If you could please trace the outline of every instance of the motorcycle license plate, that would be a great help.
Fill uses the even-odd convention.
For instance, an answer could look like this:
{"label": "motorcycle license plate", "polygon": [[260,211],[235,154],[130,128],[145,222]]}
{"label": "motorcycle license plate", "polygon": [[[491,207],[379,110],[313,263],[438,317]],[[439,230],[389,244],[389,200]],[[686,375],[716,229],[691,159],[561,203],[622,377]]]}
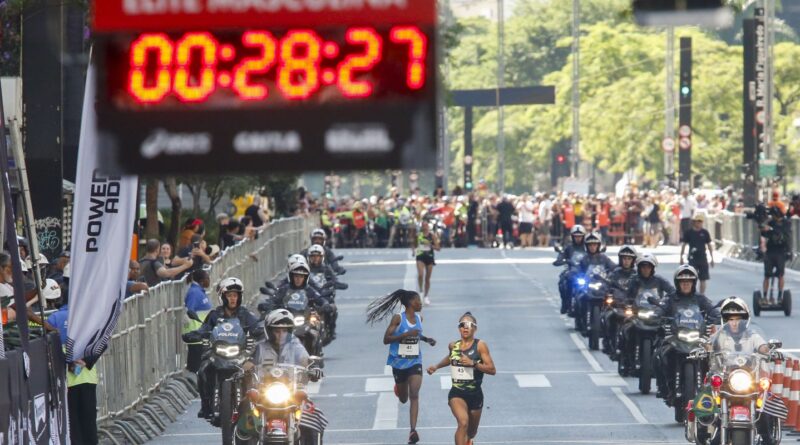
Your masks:
{"label": "motorcycle license plate", "polygon": [[286,434],[286,422],[282,420],[278,419],[274,419],[269,421],[268,426],[268,430],[270,434]]}
{"label": "motorcycle license plate", "polygon": [[451,366],[451,377],[453,381],[474,381],[474,368],[470,367],[455,366]]}
{"label": "motorcycle license plate", "polygon": [[748,407],[744,406],[732,406],[731,409],[731,413],[730,417],[732,421],[751,421],[750,411]]}
{"label": "motorcycle license plate", "polygon": [[402,344],[402,342],[399,346],[399,355],[402,357],[415,357],[419,356],[419,343],[409,344]]}

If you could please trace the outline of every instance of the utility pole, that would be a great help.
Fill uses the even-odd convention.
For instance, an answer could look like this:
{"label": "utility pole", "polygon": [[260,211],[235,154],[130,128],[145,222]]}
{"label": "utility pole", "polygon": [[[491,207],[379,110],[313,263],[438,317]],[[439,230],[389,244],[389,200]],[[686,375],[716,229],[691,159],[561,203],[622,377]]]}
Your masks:
{"label": "utility pole", "polygon": [[765,149],[764,155],[765,159],[775,159],[774,143],[773,108],[772,100],[774,96],[774,50],[775,28],[775,0],[764,0],[765,4],[766,49],[767,47],[766,56],[766,101],[765,108],[766,114],[764,123]]}
{"label": "utility pole", "polygon": [[498,132],[497,136],[498,158],[498,188],[500,193],[503,193],[505,188],[505,149],[504,126],[504,109],[500,103],[500,91],[504,86],[504,73],[505,69],[504,54],[504,0],[497,0],[498,39],[498,61],[497,84],[496,103],[498,115]]}
{"label": "utility pole", "polygon": [[[672,178],[675,172],[674,165],[675,110],[674,83],[674,27],[668,26],[666,32],[666,49],[665,68],[666,72],[665,93],[665,131],[664,135],[665,145],[667,140],[672,140],[672,151],[664,147],[664,173],[666,177]],[[669,186],[673,186],[671,178]]]}
{"label": "utility pole", "polygon": [[579,90],[580,82],[580,74],[579,70],[580,56],[579,50],[580,34],[580,4],[579,0],[573,0],[572,46],[572,119],[573,123],[572,134],[572,144],[571,157],[572,167],[571,171],[574,178],[578,178],[579,174],[578,170],[580,163],[580,94]]}

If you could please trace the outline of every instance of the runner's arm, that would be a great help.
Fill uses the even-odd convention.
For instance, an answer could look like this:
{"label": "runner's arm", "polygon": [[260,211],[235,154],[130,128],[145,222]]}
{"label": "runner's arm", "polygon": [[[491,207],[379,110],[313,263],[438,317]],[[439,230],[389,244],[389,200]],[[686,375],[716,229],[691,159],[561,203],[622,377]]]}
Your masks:
{"label": "runner's arm", "polygon": [[496,374],[496,368],[495,366],[487,345],[483,340],[478,345],[478,351],[481,356],[481,360],[476,363],[474,367],[485,374],[494,375]]}

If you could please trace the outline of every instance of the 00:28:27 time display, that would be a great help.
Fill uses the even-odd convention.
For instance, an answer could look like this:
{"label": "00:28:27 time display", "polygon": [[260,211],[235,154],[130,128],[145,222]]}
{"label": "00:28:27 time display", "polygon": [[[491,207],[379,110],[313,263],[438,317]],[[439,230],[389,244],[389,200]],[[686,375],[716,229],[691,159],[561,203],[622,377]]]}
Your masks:
{"label": "00:28:27 time display", "polygon": [[[269,98],[270,92],[266,82],[257,82],[275,67],[275,85],[285,99],[292,101],[307,100],[323,86],[335,85],[342,95],[349,99],[368,98],[374,93],[375,86],[368,73],[384,60],[387,51],[384,37],[372,27],[351,27],[344,32],[345,44],[358,48],[356,52],[346,54],[339,63],[323,65],[323,61],[339,60],[341,45],[334,41],[325,41],[315,31],[307,29],[291,29],[279,40],[266,30],[246,30],[241,35],[241,46],[220,42],[210,32],[189,32],[174,41],[165,33],[147,33],[139,35],[130,45],[128,60],[127,94],[139,104],[157,104],[171,95],[181,102],[194,103],[203,102],[219,88],[230,88],[238,98],[247,101],[260,101]],[[421,90],[426,84],[426,62],[428,54],[428,38],[416,26],[395,26],[388,31],[389,44],[407,46],[407,60],[404,71],[405,87],[411,91]],[[229,71],[220,69],[220,63],[237,62]],[[243,58],[242,48],[253,54]]]}

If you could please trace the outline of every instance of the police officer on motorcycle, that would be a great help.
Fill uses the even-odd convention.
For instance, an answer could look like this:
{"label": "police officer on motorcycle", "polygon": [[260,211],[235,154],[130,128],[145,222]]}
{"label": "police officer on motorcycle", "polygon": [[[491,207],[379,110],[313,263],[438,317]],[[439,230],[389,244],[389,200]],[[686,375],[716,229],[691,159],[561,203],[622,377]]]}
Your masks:
{"label": "police officer on motorcycle", "polygon": [[[219,285],[218,292],[221,304],[209,313],[202,325],[197,330],[183,334],[183,341],[187,343],[195,343],[209,336],[220,320],[237,318],[245,332],[255,338],[260,337],[263,333],[259,319],[243,306],[243,283],[238,278],[230,277],[222,280]],[[213,402],[215,379],[215,370],[208,360],[204,360],[198,371],[198,389],[201,399],[201,408],[197,415],[201,418],[207,418],[213,415]]]}
{"label": "police officer on motorcycle", "polygon": [[643,253],[636,259],[636,268],[637,272],[628,290],[628,301],[635,301],[637,297],[642,292],[646,290],[652,290],[658,294],[661,298],[675,293],[675,288],[667,280],[660,276],[655,274],[655,270],[657,266],[657,260],[655,256],[649,253]]}
{"label": "police officer on motorcycle", "polygon": [[[586,232],[582,225],[574,225],[570,232],[572,243],[566,246],[559,254],[556,260],[553,264],[555,266],[561,266],[568,263],[576,253],[581,254],[586,252],[584,241]],[[571,295],[570,270],[564,270],[559,277],[559,290],[562,303],[560,313],[565,314],[569,309],[571,301]]]}
{"label": "police officer on motorcycle", "polygon": [[[746,302],[738,297],[731,297],[721,302],[719,311],[721,316],[722,328],[713,335],[705,346],[707,350],[715,352],[745,352],[760,353],[765,355],[770,354],[770,348],[767,341],[755,330],[750,328],[750,309]],[[771,427],[775,420],[765,410],[757,421],[756,427],[761,439],[761,445],[773,445],[777,442],[772,438]],[[770,359],[783,358],[780,352],[774,351]]]}
{"label": "police officer on motorcycle", "polygon": [[[309,283],[318,293],[331,292],[333,291],[322,288],[327,284],[333,285],[338,282],[337,276],[332,267],[324,262],[324,248],[320,245],[312,245],[308,250],[308,256],[307,256],[310,273]],[[330,328],[332,340],[336,337],[335,330],[338,313],[336,309],[333,294],[325,300],[332,306],[332,311],[326,319],[326,322]]]}
{"label": "police officer on motorcycle", "polygon": [[299,254],[291,256],[289,259],[287,279],[280,284],[275,294],[271,299],[271,306],[270,311],[279,308],[285,308],[289,297],[298,291],[305,292],[309,302],[315,306],[324,306],[330,302],[319,294],[313,286],[309,285],[310,268],[304,256]]}
{"label": "police officer on motorcycle", "polygon": [[[608,277],[608,282],[610,286],[610,290],[617,304],[625,304],[628,290],[636,274],[634,266],[637,256],[637,252],[633,246],[625,245],[618,251],[618,266],[613,269]],[[615,338],[618,326],[621,320],[614,316],[614,312],[609,310],[604,313],[604,325],[606,328],[603,341],[603,352],[610,355],[614,358],[615,351],[612,349],[610,340]]]}
{"label": "police officer on motorcycle", "polygon": [[596,270],[596,266],[599,266],[606,271],[612,271],[615,267],[613,261],[601,251],[602,241],[601,235],[597,232],[593,231],[586,236],[584,242],[587,255],[581,260],[580,266],[580,270],[583,274]]}
{"label": "police officer on motorcycle", "polygon": [[[665,317],[675,317],[678,306],[684,306],[688,304],[696,304],[707,321],[714,322],[719,319],[718,312],[711,301],[705,296],[697,292],[697,285],[699,278],[698,271],[691,265],[685,264],[678,267],[674,274],[673,279],[676,292],[668,296],[658,304],[664,311]],[[656,369],[657,384],[658,388],[656,396],[669,401],[674,391],[672,379],[667,376],[673,376],[676,363],[670,345],[665,343],[656,355],[657,364]]]}
{"label": "police officer on motorcycle", "polygon": [[[310,381],[315,382],[320,380],[323,376],[322,370],[312,364],[308,353],[302,343],[293,333],[295,327],[292,314],[284,309],[277,309],[270,312],[267,316],[264,323],[264,339],[258,342],[254,354],[245,366],[248,371],[260,372],[262,365],[288,364],[308,368],[307,376]],[[241,403],[243,404],[238,411],[242,416],[252,416],[252,410],[244,407],[250,402],[245,398]],[[311,438],[315,436],[316,431],[308,431],[307,427],[301,426],[301,437]],[[247,385],[252,388],[252,379],[247,379],[251,382]],[[246,421],[242,424],[250,424],[254,423]],[[305,440],[301,443],[310,443]]]}
{"label": "police officer on motorcycle", "polygon": [[[339,265],[337,257],[332,249],[326,246],[327,234],[322,228],[318,228],[311,231],[310,237],[312,246],[315,245],[319,245],[323,247],[324,251],[324,262],[332,268],[335,273],[341,275],[347,271]],[[309,253],[310,247],[301,251],[300,254],[307,257]]]}

